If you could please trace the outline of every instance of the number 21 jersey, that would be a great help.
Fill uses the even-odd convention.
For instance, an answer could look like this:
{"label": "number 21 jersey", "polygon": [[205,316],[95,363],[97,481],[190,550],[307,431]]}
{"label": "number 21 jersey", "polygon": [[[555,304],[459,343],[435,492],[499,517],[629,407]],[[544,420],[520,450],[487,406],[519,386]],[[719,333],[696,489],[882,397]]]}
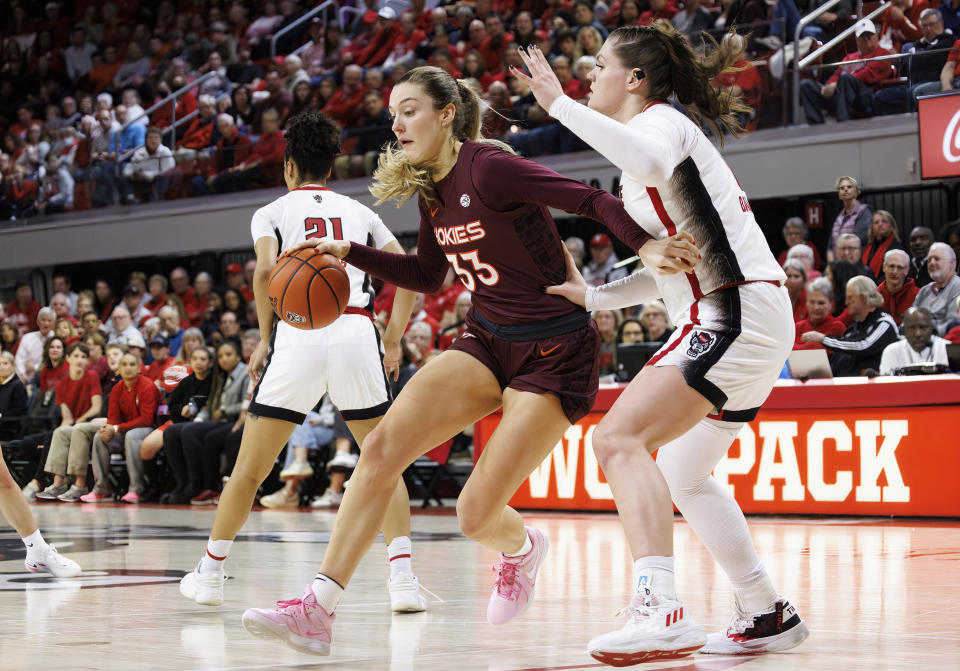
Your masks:
{"label": "number 21 jersey", "polygon": [[[251,224],[251,232],[254,243],[262,237],[277,237],[281,253],[307,239],[346,240],[366,245],[372,237],[372,245],[378,249],[396,239],[375,212],[353,199],[320,186],[306,185],[292,190],[254,213]],[[349,306],[368,310],[372,309],[372,294],[367,273],[351,265],[346,265],[345,269],[350,280],[350,291]]]}

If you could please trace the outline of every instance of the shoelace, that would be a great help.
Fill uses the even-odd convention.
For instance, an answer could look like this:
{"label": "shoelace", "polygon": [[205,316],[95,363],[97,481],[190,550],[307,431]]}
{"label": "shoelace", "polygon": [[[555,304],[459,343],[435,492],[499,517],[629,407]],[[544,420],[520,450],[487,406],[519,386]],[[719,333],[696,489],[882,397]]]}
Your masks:
{"label": "shoelace", "polygon": [[727,627],[727,635],[729,639],[744,634],[747,628],[751,627],[754,623],[754,617],[742,613],[737,610],[732,617]]}
{"label": "shoelace", "polygon": [[301,598],[294,599],[277,601],[276,603],[278,611],[283,611],[289,609],[294,610],[298,606],[305,616],[306,612],[305,606]]}
{"label": "shoelace", "polygon": [[498,572],[498,576],[494,586],[499,595],[511,601],[516,599],[519,594],[520,586],[518,579],[519,567],[519,562],[500,561],[493,566],[493,570]]}
{"label": "shoelace", "polygon": [[652,606],[646,605],[637,606],[633,605],[629,605],[619,610],[615,615],[616,618],[626,614],[630,620],[641,620],[653,618],[654,616],[659,617],[659,615]]}
{"label": "shoelace", "polygon": [[433,592],[421,584],[419,584],[419,589],[424,592],[425,592],[435,600],[439,603],[443,603],[443,599]]}
{"label": "shoelace", "polygon": [[[412,582],[416,579],[418,590],[424,592],[435,600],[439,603],[443,603],[445,601],[435,593],[427,588],[418,580],[413,576],[408,576],[405,580]],[[400,575],[406,575],[405,573]]]}

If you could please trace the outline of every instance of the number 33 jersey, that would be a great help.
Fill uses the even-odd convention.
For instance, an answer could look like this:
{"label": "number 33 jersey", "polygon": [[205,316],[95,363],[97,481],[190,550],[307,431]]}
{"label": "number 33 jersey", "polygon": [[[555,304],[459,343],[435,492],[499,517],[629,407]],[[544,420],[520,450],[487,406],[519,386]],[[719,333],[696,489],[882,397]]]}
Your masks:
{"label": "number 33 jersey", "polygon": [[[336,193],[324,187],[307,185],[297,188],[256,211],[252,217],[251,230],[254,243],[262,237],[274,237],[278,240],[281,253],[306,239],[347,240],[361,244],[368,244],[372,238],[372,245],[379,250],[395,238],[378,215],[367,207],[349,197]],[[351,265],[345,265],[351,288],[349,306],[370,310],[372,306],[372,295],[368,274]]]}

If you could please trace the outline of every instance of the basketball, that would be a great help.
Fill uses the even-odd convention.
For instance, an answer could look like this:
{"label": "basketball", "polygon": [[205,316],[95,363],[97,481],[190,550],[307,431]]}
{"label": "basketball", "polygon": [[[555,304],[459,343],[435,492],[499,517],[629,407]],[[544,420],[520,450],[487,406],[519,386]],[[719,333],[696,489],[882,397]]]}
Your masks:
{"label": "basketball", "polygon": [[299,250],[295,255],[280,257],[270,277],[268,296],[275,313],[285,322],[296,328],[306,330],[324,328],[338,318],[346,308],[350,293],[350,281],[338,258],[329,254],[316,254],[312,248]]}

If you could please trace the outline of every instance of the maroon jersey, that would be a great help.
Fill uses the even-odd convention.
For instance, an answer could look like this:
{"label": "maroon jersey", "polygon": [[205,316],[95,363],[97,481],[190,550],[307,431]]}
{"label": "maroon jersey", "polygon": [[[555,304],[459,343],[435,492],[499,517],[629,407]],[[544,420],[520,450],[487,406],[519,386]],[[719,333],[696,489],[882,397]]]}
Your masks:
{"label": "maroon jersey", "polygon": [[421,218],[417,257],[392,254],[353,243],[346,260],[361,269],[394,284],[429,294],[440,288],[449,263],[472,294],[473,307],[490,322],[506,325],[544,320],[565,315],[581,309],[560,296],[543,294],[542,287],[564,283],[566,271],[561,239],[547,207],[553,207],[600,221],[635,251],[651,238],[624,210],[621,202],[610,194],[565,177],[545,167],[489,144],[465,141],[452,171],[436,184],[439,202],[429,203],[421,196],[419,203]]}

